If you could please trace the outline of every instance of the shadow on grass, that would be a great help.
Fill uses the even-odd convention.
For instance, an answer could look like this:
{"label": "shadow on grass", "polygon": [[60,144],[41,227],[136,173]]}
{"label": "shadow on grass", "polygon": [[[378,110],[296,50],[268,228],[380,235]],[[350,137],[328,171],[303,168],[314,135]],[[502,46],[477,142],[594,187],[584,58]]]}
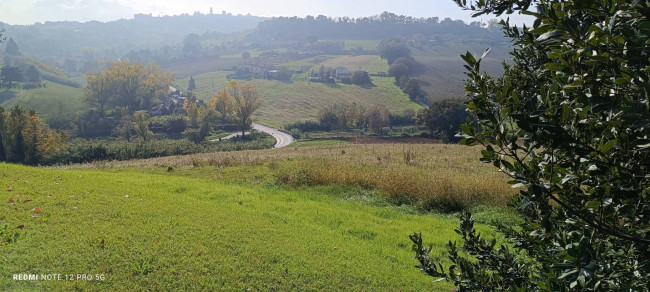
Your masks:
{"label": "shadow on grass", "polygon": [[370,82],[363,84],[359,85],[361,88],[368,89],[376,88],[378,86],[376,85],[371,81],[372,82]]}
{"label": "shadow on grass", "polygon": [[332,88],[341,88],[341,87],[338,83],[332,82],[326,82],[322,83],[329,87]]}

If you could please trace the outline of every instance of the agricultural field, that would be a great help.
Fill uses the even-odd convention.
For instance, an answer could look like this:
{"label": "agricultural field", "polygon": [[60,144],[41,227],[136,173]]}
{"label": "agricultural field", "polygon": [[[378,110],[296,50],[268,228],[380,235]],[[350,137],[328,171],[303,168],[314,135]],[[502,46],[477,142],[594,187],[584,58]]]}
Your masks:
{"label": "agricultural field", "polygon": [[375,51],[381,42],[377,40],[345,40],[344,47],[344,49],[348,51],[355,50],[358,48],[361,48],[365,51]]}
{"label": "agricultural field", "polygon": [[15,106],[17,104],[28,109],[35,109],[41,118],[46,120],[55,116],[60,115],[66,116],[80,111],[85,108],[85,104],[82,100],[83,93],[82,89],[59,84],[52,82],[47,82],[47,87],[27,90],[13,88],[13,90],[0,92],[0,106],[8,108]]}
{"label": "agricultural field", "polygon": [[[287,82],[272,80],[254,79],[250,81],[243,81],[257,86],[260,94],[265,100],[256,117],[260,123],[273,126],[279,127],[289,122],[315,119],[319,110],[338,101],[354,102],[370,108],[376,105],[383,105],[395,112],[402,112],[407,109],[419,109],[420,105],[413,102],[394,83],[393,78],[385,77],[372,77],[372,85],[366,86],[351,85],[338,83],[334,84],[320,83],[310,83],[306,74],[298,74],[293,77],[291,81]],[[199,99],[207,101],[219,91],[224,89],[228,82],[226,78],[227,72],[213,72],[194,76],[197,88],[195,92]],[[174,86],[182,90],[187,88],[189,77],[173,82]]]}
{"label": "agricultural field", "polygon": [[[386,60],[382,59],[377,55],[361,55],[359,56],[339,56],[331,59],[320,64],[315,66],[325,65],[325,67],[336,68],[340,66],[345,67],[351,72],[358,70],[362,70],[371,73],[388,72],[388,65]],[[318,67],[313,70],[318,71]]]}
{"label": "agricultural field", "polygon": [[[489,196],[479,196],[474,203],[479,231],[494,236],[486,224],[495,219],[516,221],[500,209],[502,200],[511,190],[503,190],[504,176],[477,161],[478,149],[451,145],[437,145],[412,147],[400,145],[338,145],[227,153],[213,153],[120,162],[110,162],[68,166],[57,169],[34,168],[4,164],[0,166],[0,181],[6,188],[0,214],[0,227],[6,225],[9,234],[19,233],[18,240],[3,246],[4,258],[0,273],[81,273],[104,276],[104,281],[69,281],[19,282],[4,278],[0,279],[0,286],[13,290],[179,290],[296,290],[341,290],[450,291],[450,283],[435,283],[415,268],[408,234],[421,231],[436,253],[442,254],[448,240],[460,239],[452,230],[458,226],[457,214],[421,211],[417,204],[406,204],[383,186],[373,184],[374,179],[411,169],[410,173],[394,180],[406,179],[401,186],[412,184],[422,188],[439,184],[446,191],[444,196],[464,198],[468,189],[495,191]],[[326,181],[310,181],[309,169],[329,174]],[[411,177],[416,173],[435,175],[428,186]],[[462,185],[474,185],[466,190],[449,188],[455,180],[462,180]],[[362,167],[366,171],[345,179]],[[329,171],[318,168],[327,164],[333,168]]]}

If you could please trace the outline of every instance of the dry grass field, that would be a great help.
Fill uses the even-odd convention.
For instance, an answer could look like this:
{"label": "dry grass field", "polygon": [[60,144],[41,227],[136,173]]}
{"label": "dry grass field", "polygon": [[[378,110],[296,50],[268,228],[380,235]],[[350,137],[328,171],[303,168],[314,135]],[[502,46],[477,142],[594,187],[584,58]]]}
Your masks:
{"label": "dry grass field", "polygon": [[370,189],[377,189],[397,203],[412,203],[424,210],[436,209],[446,211],[455,211],[464,207],[480,205],[503,206],[515,191],[507,185],[507,177],[492,167],[479,162],[480,148],[439,144],[422,145],[394,144],[345,144],[332,146],[288,147],[283,149],[201,154],[119,162],[103,162],[66,166],[62,168],[99,169],[117,170],[138,168],[153,172],[166,172],[170,166],[178,171],[186,171],[193,176],[212,176],[216,178],[247,183],[272,183],[297,187],[320,185],[354,185]]}

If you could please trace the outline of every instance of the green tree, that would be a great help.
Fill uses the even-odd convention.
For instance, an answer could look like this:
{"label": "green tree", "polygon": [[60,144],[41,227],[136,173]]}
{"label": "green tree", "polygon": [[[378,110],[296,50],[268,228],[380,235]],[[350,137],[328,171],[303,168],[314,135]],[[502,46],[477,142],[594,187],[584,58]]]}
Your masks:
{"label": "green tree", "polygon": [[461,125],[465,122],[468,117],[465,106],[461,100],[455,99],[448,99],[432,102],[430,103],[428,108],[421,111],[417,116],[417,123],[428,130],[431,136],[440,138],[444,142],[457,142],[460,140],[454,137],[461,131]]}
{"label": "green tree", "polygon": [[137,111],[133,116],[134,122],[133,127],[137,136],[141,138],[143,142],[145,142],[150,139],[153,135],[152,131],[149,130],[149,126],[150,122],[148,113],[144,111]]}
{"label": "green tree", "polygon": [[25,79],[24,78],[22,71],[19,67],[9,66],[3,66],[1,70],[0,71],[0,77],[5,87],[9,90],[15,86],[16,86],[16,83],[21,82]]}
{"label": "green tree", "polygon": [[194,81],[193,77],[190,77],[189,81],[188,82],[188,91],[192,91],[196,89],[195,79]]}
{"label": "green tree", "polygon": [[3,107],[0,107],[0,162],[7,161],[7,157],[5,145],[5,140],[7,137],[7,126],[8,120],[7,113]]}
{"label": "green tree", "polygon": [[351,82],[358,85],[367,84],[371,82],[371,80],[368,74],[368,72],[359,70],[353,73],[351,77]]}
{"label": "green tree", "polygon": [[242,58],[245,59],[249,59],[251,56],[250,52],[246,51],[242,53]]}
{"label": "green tree", "polygon": [[[517,290],[522,291],[647,291],[650,286],[650,171],[650,145],[649,70],[650,2],[626,0],[603,1],[581,0],[518,1],[455,0],[460,6],[477,11],[477,15],[511,13],[522,10],[536,19],[531,28],[521,29],[502,22],[505,34],[513,40],[512,63],[505,65],[503,77],[494,78],[481,72],[481,60],[468,53],[463,56],[469,70],[466,89],[470,99],[467,107],[476,120],[462,126],[463,144],[483,146],[481,161],[492,164],[509,176],[519,193],[511,203],[526,221],[520,226],[499,228],[510,244],[503,247],[482,238],[474,229],[471,215],[465,213],[459,231],[465,243],[458,248],[454,242],[447,245],[452,265],[447,271],[430,256],[430,249],[423,246],[421,237],[418,233],[411,237],[421,269],[429,275],[453,281],[463,291]],[[528,11],[535,6],[536,12]]]}
{"label": "green tree", "polygon": [[390,39],[386,39],[382,40],[377,48],[381,58],[387,59],[389,66],[396,60],[401,57],[410,57],[410,50],[401,40],[394,38]]}

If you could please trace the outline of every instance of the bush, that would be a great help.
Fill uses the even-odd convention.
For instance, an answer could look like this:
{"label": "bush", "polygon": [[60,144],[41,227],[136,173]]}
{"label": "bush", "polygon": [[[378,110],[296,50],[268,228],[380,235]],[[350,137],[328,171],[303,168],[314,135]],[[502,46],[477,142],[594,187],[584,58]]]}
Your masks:
{"label": "bush", "polygon": [[295,122],[287,124],[285,127],[286,130],[291,132],[294,129],[298,130],[303,133],[309,132],[313,132],[328,131],[331,129],[327,126],[315,121],[306,121],[302,122],[298,121],[300,122]]}

